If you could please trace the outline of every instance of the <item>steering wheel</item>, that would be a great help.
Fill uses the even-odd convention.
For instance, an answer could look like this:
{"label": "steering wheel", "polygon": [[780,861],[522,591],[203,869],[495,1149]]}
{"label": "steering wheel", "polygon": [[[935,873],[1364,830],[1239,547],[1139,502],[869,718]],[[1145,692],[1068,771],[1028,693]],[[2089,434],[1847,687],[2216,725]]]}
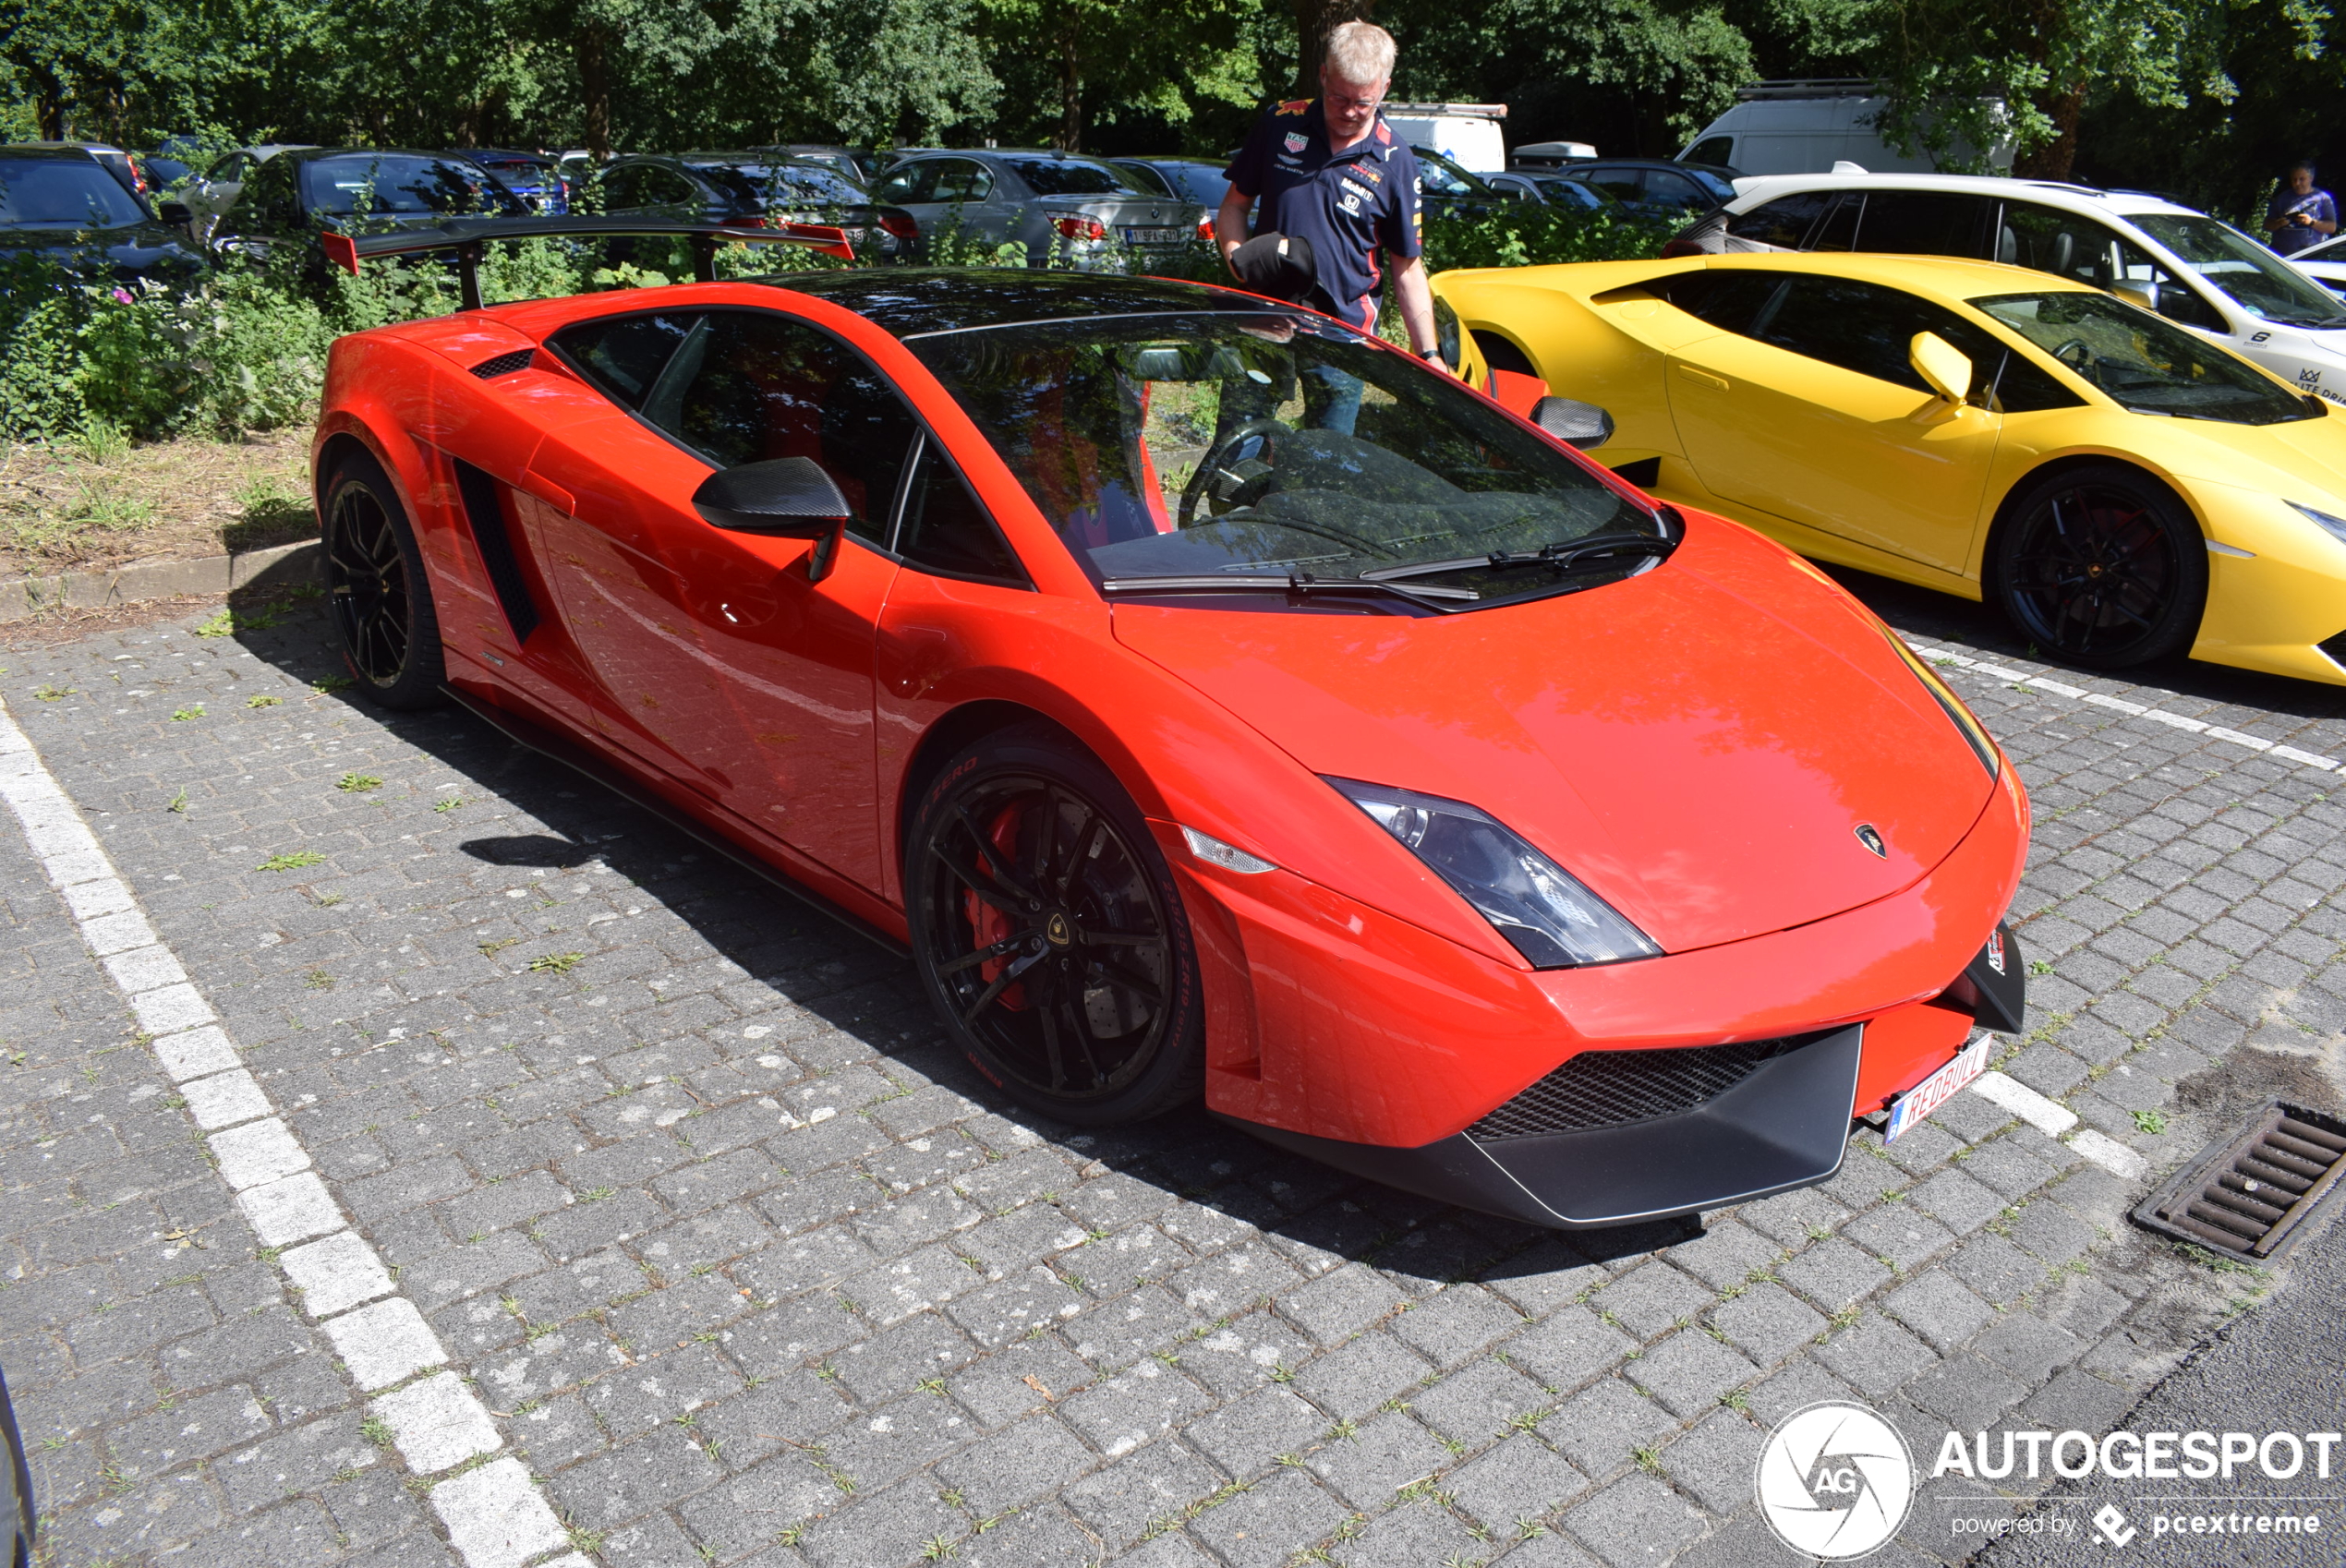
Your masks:
{"label": "steering wheel", "polygon": [[[1250,437],[1287,433],[1288,428],[1281,420],[1268,416],[1247,419],[1215,440],[1187,482],[1179,504],[1176,525],[1183,530],[1191,526],[1197,505],[1206,491],[1210,480],[1221,472],[1226,456]],[[1216,488],[1214,492],[1217,501],[1232,500],[1247,481],[1241,480]]]}
{"label": "steering wheel", "polygon": [[2064,342],[2052,351],[2053,358],[2081,372],[2098,358],[2083,338],[2073,338]]}

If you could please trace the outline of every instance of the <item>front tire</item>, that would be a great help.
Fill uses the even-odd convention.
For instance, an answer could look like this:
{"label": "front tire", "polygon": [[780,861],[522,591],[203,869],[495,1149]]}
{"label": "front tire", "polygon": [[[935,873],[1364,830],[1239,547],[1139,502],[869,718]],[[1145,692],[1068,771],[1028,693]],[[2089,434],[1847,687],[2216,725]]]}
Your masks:
{"label": "front tire", "polygon": [[360,693],[379,706],[398,710],[423,710],[444,704],[445,664],[429,582],[412,526],[391,480],[371,455],[353,452],[339,459],[324,488],[322,529],[332,621],[344,661]]}
{"label": "front tire", "polygon": [[1195,1098],[1203,1086],[1203,1010],[1195,949],[1177,887],[1139,810],[1103,765],[1051,730],[1031,725],[985,738],[956,756],[925,792],[905,845],[907,910],[916,965],[950,1035],[982,1074],[1023,1105],[1065,1123],[1098,1127],[1145,1119]]}
{"label": "front tire", "polygon": [[1995,561],[1997,598],[2017,630],[2043,651],[2062,660],[2092,669],[2118,669],[2147,662],[2187,647],[2196,635],[2207,589],[2207,549],[2196,522],[2171,491],[2136,470],[2118,464],[2098,464],[2050,475],[2017,496],[1999,535]]}

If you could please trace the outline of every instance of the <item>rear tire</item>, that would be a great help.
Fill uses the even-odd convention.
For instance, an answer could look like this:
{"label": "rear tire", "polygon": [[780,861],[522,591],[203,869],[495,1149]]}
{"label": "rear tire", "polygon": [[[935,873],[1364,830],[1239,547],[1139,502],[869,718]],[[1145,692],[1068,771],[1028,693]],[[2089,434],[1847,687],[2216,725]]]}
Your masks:
{"label": "rear tire", "polygon": [[1178,888],[1141,813],[1106,767],[1055,731],[1038,724],[982,738],[949,763],[925,794],[904,850],[907,911],[917,969],[955,1042],[986,1078],[1021,1104],[1062,1122],[1095,1128],[1145,1119],[1197,1098],[1203,1083],[1203,1019],[1198,962]]}
{"label": "rear tire", "polygon": [[2207,549],[2195,520],[2171,491],[2134,468],[2110,464],[2068,469],[2038,481],[2016,497],[1995,543],[1995,597],[2016,629],[2047,655],[2087,668],[2118,670],[2185,649],[2196,636],[2207,589]]}
{"label": "rear tire", "polygon": [[423,710],[444,704],[445,664],[428,577],[411,524],[392,481],[371,455],[356,452],[339,458],[324,487],[321,526],[333,623],[339,650],[358,691],[376,705],[397,710]]}

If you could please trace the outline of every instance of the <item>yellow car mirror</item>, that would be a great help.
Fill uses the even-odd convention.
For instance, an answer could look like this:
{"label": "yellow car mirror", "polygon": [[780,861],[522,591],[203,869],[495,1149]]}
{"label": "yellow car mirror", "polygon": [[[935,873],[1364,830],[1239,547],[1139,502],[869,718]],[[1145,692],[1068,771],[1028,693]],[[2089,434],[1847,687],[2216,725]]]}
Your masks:
{"label": "yellow car mirror", "polygon": [[1910,343],[1910,364],[1938,395],[1952,404],[1961,404],[1969,394],[1975,370],[1969,358],[1936,333],[1926,332],[1917,334]]}

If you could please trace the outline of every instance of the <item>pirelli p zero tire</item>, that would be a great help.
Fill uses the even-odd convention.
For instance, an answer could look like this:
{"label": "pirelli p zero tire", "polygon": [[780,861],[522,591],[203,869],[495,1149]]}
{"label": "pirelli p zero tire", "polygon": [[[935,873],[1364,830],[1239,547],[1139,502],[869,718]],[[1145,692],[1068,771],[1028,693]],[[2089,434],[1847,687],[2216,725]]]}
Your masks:
{"label": "pirelli p zero tire", "polygon": [[2170,489],[2134,468],[2110,463],[2065,470],[2039,480],[2015,498],[1996,542],[1996,597],[2016,628],[2046,653],[2086,668],[2115,669],[2141,664],[2186,648],[2196,636],[2209,582],[2205,541],[2193,516]]}
{"label": "pirelli p zero tire", "polygon": [[907,838],[905,863],[909,921],[917,969],[956,1042],[985,1076],[1027,1107],[1072,1125],[1106,1126],[1149,1117],[1195,1098],[1203,1086],[1203,1023],[1195,947],[1175,882],[1138,809],[1105,766],[1057,732],[1036,725],[986,736],[953,759],[923,796]]}
{"label": "pirelli p zero tire", "polygon": [[445,668],[439,629],[421,553],[401,501],[387,475],[370,454],[351,452],[338,459],[324,486],[321,525],[333,624],[339,650],[358,691],[381,706],[406,710],[429,709],[444,702]]}

